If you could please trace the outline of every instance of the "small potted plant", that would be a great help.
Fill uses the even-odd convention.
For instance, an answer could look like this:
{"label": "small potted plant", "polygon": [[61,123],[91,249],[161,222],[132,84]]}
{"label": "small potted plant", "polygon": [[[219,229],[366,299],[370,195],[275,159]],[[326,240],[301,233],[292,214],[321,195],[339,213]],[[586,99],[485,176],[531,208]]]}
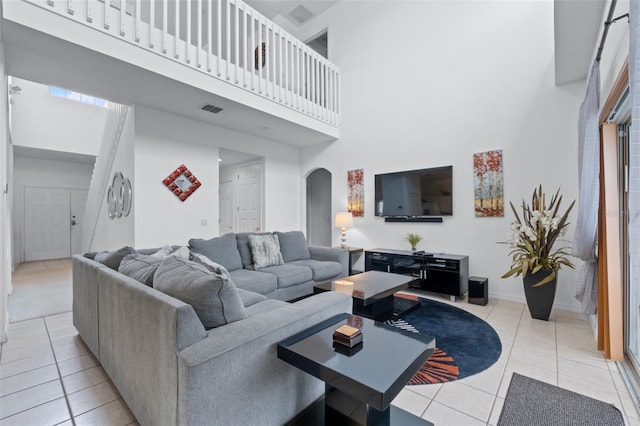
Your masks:
{"label": "small potted plant", "polygon": [[409,242],[411,245],[411,249],[412,251],[416,251],[416,247],[418,243],[422,240],[422,238],[419,234],[415,233],[407,233],[405,237],[405,240]]}
{"label": "small potted plant", "polygon": [[576,201],[571,203],[563,215],[559,211],[562,198],[558,190],[552,198],[548,207],[545,201],[545,194],[540,186],[533,192],[531,205],[527,205],[523,199],[520,216],[511,202],[510,205],[515,217],[506,243],[511,249],[512,264],[510,270],[504,274],[502,278],[522,275],[526,299],[532,318],[548,320],[555,296],[558,272],[562,266],[575,268],[569,259],[570,255],[566,247],[553,248],[558,236],[565,234],[568,224],[567,219]]}

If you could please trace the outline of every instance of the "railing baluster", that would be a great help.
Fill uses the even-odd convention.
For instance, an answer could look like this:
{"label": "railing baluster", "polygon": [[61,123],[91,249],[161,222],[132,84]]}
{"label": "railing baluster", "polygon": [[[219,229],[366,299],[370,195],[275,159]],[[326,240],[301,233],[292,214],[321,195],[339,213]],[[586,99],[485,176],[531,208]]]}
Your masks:
{"label": "railing baluster", "polygon": [[258,38],[257,55],[254,55],[254,58],[257,57],[258,81],[258,89],[260,94],[262,94],[262,72],[263,54],[262,43],[263,39],[262,34],[262,21],[259,15],[257,20],[258,24]]}
{"label": "railing baluster", "polygon": [[217,49],[216,53],[217,59],[217,69],[216,67],[217,76],[221,77],[221,67],[222,45],[222,21],[221,17],[222,11],[222,0],[217,0],[217,32],[216,30],[217,38]]}
{"label": "railing baluster", "polygon": [[120,0],[120,28],[119,32],[120,36],[124,36],[125,34],[126,5],[126,1],[124,0]]}
{"label": "railing baluster", "polygon": [[247,87],[247,71],[249,71],[248,62],[248,50],[247,46],[249,41],[249,32],[247,26],[248,16],[246,8],[246,4],[243,9],[242,20],[243,23],[242,28],[242,39],[243,41],[242,45],[243,68],[243,87]]}
{"label": "railing baluster", "polygon": [[289,48],[289,37],[285,35],[284,42],[285,49],[284,52],[284,62],[285,66],[284,73],[284,85],[285,89],[284,96],[285,105],[289,105],[289,75],[289,54],[288,56]]}
{"label": "railing baluster", "polygon": [[[274,64],[272,57],[271,57],[274,49],[274,45],[271,41],[271,36],[272,34],[269,27],[268,22],[265,21],[266,51],[267,60],[266,67],[266,82],[265,93],[268,98],[270,94],[269,89],[271,81],[271,86],[273,90],[273,87],[273,82],[271,78],[272,71]],[[271,96],[273,96],[273,91],[271,89]]]}
{"label": "railing baluster", "polygon": [[187,9],[186,14],[186,32],[185,53],[186,63],[191,63],[191,41],[192,37],[191,30],[191,23],[192,19],[191,8],[192,2],[187,0],[186,5]]}
{"label": "railing baluster", "polygon": [[279,98],[279,101],[282,102],[282,97],[283,75],[283,71],[282,67],[283,63],[282,41],[283,39],[282,35],[278,34],[277,36],[278,56],[279,60],[278,61],[278,73],[277,71],[279,86],[278,94]]}
{"label": "railing baluster", "polygon": [[255,44],[255,25],[254,12],[251,8],[250,18],[251,38],[250,51],[248,57],[249,61],[249,65],[247,66],[247,70],[251,78],[251,90],[255,90],[255,82],[254,73],[255,63],[254,58],[253,51]]}
{"label": "railing baluster", "polygon": [[202,0],[197,0],[197,50],[196,54],[197,62],[197,66],[199,69],[202,65],[202,61],[201,57],[202,51]]}
{"label": "railing baluster", "polygon": [[68,0],[67,5],[67,13],[71,15],[74,15],[75,13],[75,7],[74,0]]}
{"label": "railing baluster", "polygon": [[168,51],[168,40],[169,36],[168,27],[168,0],[163,0],[163,44],[162,51],[165,55]]}
{"label": "railing baluster", "polygon": [[323,119],[326,120],[326,96],[325,92],[326,84],[325,86],[326,73],[326,69],[324,65],[325,64],[319,63],[320,69],[320,76],[321,98],[321,114]]}
{"label": "railing baluster", "polygon": [[110,27],[110,0],[105,0],[104,3],[104,28],[108,30]]}
{"label": "railing baluster", "polygon": [[234,33],[235,41],[234,39],[235,62],[235,83],[238,84],[239,82],[239,39],[240,35],[239,22],[239,13],[238,2],[234,2],[234,15],[235,29]]}
{"label": "railing baluster", "polygon": [[141,0],[135,0],[135,18],[134,22],[135,28],[135,40],[136,42],[140,42],[141,38],[141,16],[140,18],[141,10]]}
{"label": "railing baluster", "polygon": [[303,82],[302,74],[303,64],[303,60],[297,41],[296,43],[296,55],[297,57],[295,62],[297,66],[296,76],[297,80],[297,109],[302,111],[302,89],[301,89]]}
{"label": "railing baluster", "polygon": [[212,22],[212,9],[213,5],[212,0],[207,0],[207,24],[208,30],[207,35],[208,33],[207,44],[207,71],[210,72],[212,71],[212,64],[213,60],[212,55],[213,33]]}
{"label": "railing baluster", "polygon": [[225,38],[226,36],[225,44],[226,58],[225,56],[226,62],[226,79],[229,80],[230,78],[231,48],[231,35],[230,14],[231,0],[226,0],[226,6],[225,19],[226,25]]}
{"label": "railing baluster", "polygon": [[176,0],[175,5],[175,23],[174,46],[174,57],[179,60],[179,56],[180,24],[179,20],[180,16],[180,12],[179,14],[180,8],[180,2]]}
{"label": "railing baluster", "polygon": [[93,9],[94,3],[92,0],[86,0],[86,21],[90,23],[94,22],[93,21],[94,13]]}
{"label": "railing baluster", "polygon": [[150,7],[149,25],[148,32],[148,44],[149,48],[153,49],[155,45],[154,38],[155,40],[155,5],[155,1],[152,1],[149,3]]}

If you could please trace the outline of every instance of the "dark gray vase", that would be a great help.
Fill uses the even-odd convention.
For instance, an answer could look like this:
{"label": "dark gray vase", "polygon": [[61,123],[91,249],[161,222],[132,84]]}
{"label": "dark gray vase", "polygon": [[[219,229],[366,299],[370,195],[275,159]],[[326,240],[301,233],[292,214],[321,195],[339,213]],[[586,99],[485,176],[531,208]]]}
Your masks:
{"label": "dark gray vase", "polygon": [[525,295],[528,307],[532,318],[548,321],[553,306],[556,290],[558,272],[556,270],[556,276],[552,281],[537,287],[533,287],[534,284],[542,280],[549,275],[552,271],[543,269],[534,274],[528,273],[523,279]]}

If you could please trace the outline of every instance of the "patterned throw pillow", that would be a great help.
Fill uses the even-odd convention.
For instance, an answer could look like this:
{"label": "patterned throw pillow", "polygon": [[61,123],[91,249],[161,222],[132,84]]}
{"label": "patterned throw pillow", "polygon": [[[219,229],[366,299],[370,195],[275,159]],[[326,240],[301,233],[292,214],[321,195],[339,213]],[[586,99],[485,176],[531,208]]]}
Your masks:
{"label": "patterned throw pillow", "polygon": [[284,263],[280,248],[278,237],[278,235],[268,234],[266,235],[249,235],[249,241],[254,262],[254,268],[257,269],[264,268],[270,266],[280,265]]}

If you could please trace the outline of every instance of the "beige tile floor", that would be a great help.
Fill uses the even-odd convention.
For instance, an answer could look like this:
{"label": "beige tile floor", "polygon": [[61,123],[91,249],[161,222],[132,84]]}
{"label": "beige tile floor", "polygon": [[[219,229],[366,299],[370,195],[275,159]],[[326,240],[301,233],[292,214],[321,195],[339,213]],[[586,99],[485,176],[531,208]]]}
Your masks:
{"label": "beige tile floor", "polygon": [[[623,412],[627,425],[640,425],[640,416],[629,394],[616,364],[605,360],[598,351],[590,326],[576,313],[555,310],[549,322],[532,320],[524,304],[493,299],[487,306],[469,305],[462,299],[453,304],[482,318],[494,327],[501,338],[503,351],[498,361],[488,369],[476,375],[447,384],[414,386],[406,386],[392,403],[439,426],[496,425],[502,408],[512,373],[517,372],[613,404]],[[7,341],[0,350],[0,425],[127,425],[138,423],[98,363],[78,336],[69,312],[9,324]],[[446,298],[434,296],[436,300],[451,304]]]}

